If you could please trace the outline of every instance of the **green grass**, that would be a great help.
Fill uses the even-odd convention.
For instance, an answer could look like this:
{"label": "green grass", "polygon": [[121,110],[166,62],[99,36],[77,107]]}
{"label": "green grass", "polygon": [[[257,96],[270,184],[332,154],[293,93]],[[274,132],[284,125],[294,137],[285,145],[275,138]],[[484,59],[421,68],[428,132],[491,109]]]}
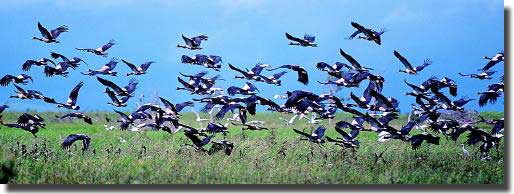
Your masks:
{"label": "green grass", "polygon": [[[232,156],[227,156],[220,152],[213,155],[195,151],[190,147],[181,147],[189,141],[182,133],[170,134],[160,131],[135,132],[123,131],[106,131],[103,126],[105,122],[103,117],[107,114],[114,119],[114,115],[107,113],[94,113],[96,124],[91,126],[78,121],[69,122],[52,119],[56,113],[41,113],[47,120],[47,127],[38,133],[38,138],[34,138],[30,133],[17,129],[2,127],[0,131],[0,163],[7,169],[11,169],[15,175],[7,183],[16,184],[122,184],[126,183],[211,184],[251,184],[259,183],[288,184],[481,184],[504,184],[504,148],[502,143],[498,158],[495,151],[490,152],[494,159],[487,161],[481,161],[476,154],[479,146],[465,146],[473,156],[468,158],[462,158],[460,144],[464,142],[465,134],[457,143],[442,137],[440,146],[423,144],[419,150],[413,151],[408,143],[399,141],[377,142],[377,134],[373,132],[362,132],[358,138],[361,142],[360,148],[354,153],[328,143],[321,148],[306,141],[300,141],[298,135],[292,131],[293,126],[285,126],[278,118],[280,114],[259,114],[251,119],[266,121],[268,126],[276,129],[268,131],[244,131],[231,125],[228,139],[236,144]],[[65,137],[73,133],[84,133],[92,138],[91,150],[82,156],[80,149],[81,144],[71,148],[72,154],[60,149],[60,144]],[[37,143],[39,153],[23,156],[16,150],[18,142],[28,146],[29,153]],[[20,114],[14,113],[4,113],[4,121],[12,122]],[[182,121],[198,127],[192,120],[192,114],[184,113]],[[380,161],[376,163],[374,154],[385,150],[384,157],[387,163]],[[294,128],[311,130],[305,121],[300,121]],[[329,129],[326,135],[333,137],[338,136],[332,126],[324,123]],[[485,113],[484,116],[491,118],[503,117],[503,113]],[[399,127],[405,119],[404,115],[392,124]],[[140,155],[141,145],[148,147],[146,155]],[[338,115],[338,119],[350,120],[347,115]],[[120,136],[127,141],[120,144]],[[46,143],[46,157],[42,147]],[[0,180],[6,175],[0,172]],[[109,155],[105,149],[111,150]],[[116,153],[119,148],[121,153]]]}

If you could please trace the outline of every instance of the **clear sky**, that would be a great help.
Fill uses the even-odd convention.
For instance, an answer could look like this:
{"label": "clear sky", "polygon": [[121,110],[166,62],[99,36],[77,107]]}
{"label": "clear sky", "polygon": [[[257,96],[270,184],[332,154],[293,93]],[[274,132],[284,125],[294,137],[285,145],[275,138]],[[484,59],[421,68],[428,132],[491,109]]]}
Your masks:
{"label": "clear sky", "polygon": [[[51,51],[62,53],[70,57],[76,56],[84,59],[90,66],[82,65],[77,72],[72,70],[69,78],[56,77],[46,78],[40,67],[33,67],[28,74],[34,77],[34,83],[23,87],[38,90],[58,101],[65,101],[71,89],[80,81],[86,82],[79,95],[78,103],[84,111],[111,110],[103,88],[94,77],[83,76],[78,72],[101,67],[112,57],[123,59],[139,64],[146,61],[157,61],[150,68],[147,75],[137,77],[140,82],[136,95],[145,94],[147,102],[155,99],[156,94],[175,102],[179,102],[192,99],[188,92],[174,90],[178,85],[176,78],[179,72],[191,74],[205,69],[180,63],[180,56],[184,54],[191,55],[198,53],[220,55],[223,59],[223,70],[218,73],[228,81],[218,81],[218,87],[242,86],[244,81],[231,79],[237,73],[229,70],[227,64],[249,68],[260,61],[275,66],[286,64],[301,64],[309,73],[311,83],[305,86],[296,81],[296,73],[290,72],[283,77],[283,85],[279,87],[256,83],[262,96],[270,98],[275,94],[297,89],[310,90],[316,93],[326,92],[327,88],[321,86],[316,82],[326,80],[326,74],[315,69],[315,63],[322,61],[332,64],[337,61],[346,62],[337,52],[341,48],[356,58],[361,64],[373,68],[386,79],[383,94],[399,99],[402,112],[408,111],[414,100],[403,95],[409,90],[403,83],[403,78],[418,85],[432,75],[440,77],[447,76],[453,78],[459,84],[459,97],[466,96],[478,99],[477,93],[498,80],[504,71],[503,62],[494,67],[497,72],[493,80],[483,81],[459,77],[458,72],[469,73],[474,72],[486,64],[485,55],[491,56],[504,49],[504,9],[502,0],[406,1],[358,1],[338,0],[316,1],[229,0],[209,1],[191,0],[185,1],[134,1],[130,0],[108,1],[27,0],[11,1],[0,0],[1,54],[0,74],[19,75],[24,60],[48,57]],[[17,110],[36,109],[41,111],[52,110],[65,110],[39,101],[24,101],[8,98],[13,92],[14,86],[0,87],[0,104],[7,104]],[[364,40],[345,40],[355,30],[349,25],[352,20],[375,29],[387,28],[380,46]],[[51,45],[32,40],[32,36],[40,36],[36,26],[38,21],[50,29],[62,25],[69,25],[70,31],[59,36],[61,43]],[[420,64],[425,58],[431,58],[434,64],[416,76],[400,74],[398,70],[403,67],[392,54],[396,48],[414,64]],[[301,36],[306,33],[315,35],[319,48],[305,48],[288,46],[283,32]],[[202,43],[203,51],[192,51],[176,48],[176,44],[182,44],[181,34],[188,36],[207,34],[210,40]],[[76,51],[75,47],[97,47],[114,38],[118,44],[109,50],[110,56],[106,58]],[[504,111],[503,97],[497,103],[479,109],[477,100],[465,106],[469,109]],[[336,96],[348,97],[351,90],[360,95],[367,82],[359,89],[341,89]],[[130,78],[120,76],[116,78],[107,77],[123,86]],[[130,70],[122,63],[115,69],[123,75]],[[135,109],[137,99],[131,99],[128,109]],[[210,77],[219,72],[210,71]]]}

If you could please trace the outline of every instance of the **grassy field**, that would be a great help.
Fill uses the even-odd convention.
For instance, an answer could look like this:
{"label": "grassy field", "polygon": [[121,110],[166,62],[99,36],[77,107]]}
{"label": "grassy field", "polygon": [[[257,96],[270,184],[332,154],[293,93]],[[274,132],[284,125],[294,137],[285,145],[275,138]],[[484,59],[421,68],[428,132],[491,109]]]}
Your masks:
{"label": "grassy field", "polygon": [[[504,165],[503,141],[500,149],[501,153],[491,152],[493,159],[488,161],[481,161],[476,153],[479,146],[466,146],[472,156],[467,158],[462,157],[461,145],[466,135],[461,136],[458,142],[454,142],[441,136],[441,146],[423,144],[419,150],[413,151],[408,143],[399,141],[377,142],[377,134],[373,132],[362,132],[358,138],[361,142],[360,148],[354,153],[329,143],[321,147],[308,142],[299,140],[299,136],[292,131],[293,126],[285,126],[282,121],[278,120],[279,114],[259,114],[249,120],[266,120],[267,126],[275,128],[269,131],[243,131],[238,127],[230,126],[228,140],[236,143],[232,156],[226,156],[221,152],[211,155],[196,151],[192,148],[181,146],[189,141],[182,133],[171,134],[161,131],[132,132],[115,130],[110,132],[104,129],[105,120],[103,118],[107,114],[114,119],[114,115],[107,113],[93,113],[95,124],[91,126],[77,120],[72,122],[54,120],[55,113],[39,113],[48,120],[46,129],[41,129],[36,139],[29,133],[21,130],[2,127],[0,131],[0,163],[3,167],[0,173],[0,181],[13,173],[8,183],[15,184],[38,184],[42,183],[59,184],[86,184],[164,183],[173,184],[189,184],[193,183],[212,184],[250,184],[254,183],[291,184],[480,184],[504,184]],[[83,133],[89,135],[92,139],[91,149],[83,155],[80,150],[82,145],[78,141],[71,149],[72,153],[61,150],[60,144],[65,137],[73,133]],[[182,122],[198,127],[191,114],[185,113]],[[27,146],[29,154],[22,156],[17,149],[17,141]],[[304,120],[293,127],[310,132],[311,128]],[[5,122],[13,122],[19,113],[4,113]],[[323,124],[328,128],[326,136],[337,137],[336,131],[326,123]],[[502,118],[504,113],[483,113],[487,118]],[[381,160],[375,163],[375,153],[384,152],[385,162]],[[406,120],[404,116],[392,123],[399,127]],[[337,120],[350,120],[348,116],[338,115]],[[146,154],[141,154],[143,144],[147,149]],[[36,144],[38,148],[37,152],[31,154]],[[121,143],[120,137],[127,141]],[[411,133],[420,133],[416,129]]]}

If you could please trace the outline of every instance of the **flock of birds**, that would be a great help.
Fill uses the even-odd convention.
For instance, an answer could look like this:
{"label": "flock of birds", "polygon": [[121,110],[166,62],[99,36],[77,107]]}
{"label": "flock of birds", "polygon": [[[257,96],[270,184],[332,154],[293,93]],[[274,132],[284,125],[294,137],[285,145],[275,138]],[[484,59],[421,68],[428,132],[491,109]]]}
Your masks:
{"label": "flock of birds", "polygon": [[[389,124],[399,117],[398,100],[392,97],[383,96],[382,90],[385,79],[381,75],[373,73],[373,69],[362,65],[348,53],[340,49],[340,55],[349,63],[337,62],[333,65],[323,62],[316,63],[316,68],[332,78],[325,82],[317,82],[322,85],[333,85],[339,88],[357,88],[367,81],[367,86],[362,95],[350,93],[350,104],[331,93],[319,94],[303,90],[295,90],[275,95],[273,99],[286,99],[284,104],[280,105],[271,99],[259,96],[259,89],[252,83],[261,82],[271,85],[280,86],[282,76],[292,71],[296,72],[299,83],[309,84],[308,72],[302,66],[294,64],[283,65],[274,68],[267,64],[259,63],[250,69],[238,67],[229,63],[229,69],[239,73],[235,78],[247,81],[242,87],[232,86],[226,89],[228,96],[224,89],[215,87],[216,81],[223,80],[220,76],[208,77],[208,70],[192,75],[181,74],[177,79],[181,86],[176,88],[200,97],[188,101],[175,104],[160,96],[161,103],[149,103],[140,105],[137,110],[129,114],[114,110],[119,116],[119,129],[124,130],[138,131],[144,128],[176,134],[180,129],[191,142],[190,146],[200,151],[207,151],[204,146],[212,144],[209,154],[222,150],[229,156],[235,145],[226,138],[229,123],[223,124],[219,122],[230,112],[235,116],[226,119],[244,130],[268,130],[263,121],[248,121],[248,115],[255,115],[258,105],[269,111],[293,115],[291,119],[283,119],[288,125],[304,118],[316,128],[312,133],[302,130],[292,129],[303,139],[319,145],[329,142],[355,151],[359,146],[358,136],[360,131],[373,131],[378,133],[378,141],[396,140],[410,143],[413,149],[418,149],[423,142],[439,146],[440,136],[445,136],[455,141],[464,133],[468,132],[466,143],[470,145],[480,144],[480,159],[490,159],[489,152],[492,148],[498,149],[500,141],[503,136],[504,119],[487,120],[483,118],[476,120],[463,121],[451,119],[444,119],[440,117],[443,111],[465,112],[464,106],[474,99],[465,97],[453,100],[457,95],[458,84],[449,77],[438,78],[432,77],[418,85],[404,81],[413,90],[405,94],[416,98],[412,110],[414,115],[399,129]],[[92,125],[94,121],[85,113],[79,112],[78,97],[84,82],[79,82],[71,91],[66,102],[61,102],[44,95],[41,91],[27,90],[20,86],[32,82],[32,77],[26,74],[16,75],[6,75],[0,79],[0,86],[14,85],[16,93],[9,98],[39,100],[73,111],[57,118],[81,119],[86,123]],[[132,79],[125,85],[120,85],[109,80],[107,76],[119,76],[115,70],[118,63],[117,58],[113,58],[96,71],[91,69],[81,74],[95,77],[103,87],[110,100],[108,104],[117,107],[125,107],[136,91],[138,83],[137,79]],[[84,61],[77,57],[69,58],[59,53],[51,52],[50,57],[37,60],[27,60],[22,66],[22,71],[30,71],[32,66],[43,67],[46,77],[60,76],[67,77],[70,69],[76,70]],[[36,136],[40,128],[45,128],[45,119],[36,114],[23,113],[15,123],[4,123],[1,114],[9,106],[3,105],[0,109],[0,124],[7,127],[24,129]],[[182,55],[181,63],[201,66],[216,71],[222,70],[222,60],[220,56],[197,54],[193,56]],[[195,128],[180,122],[181,111],[188,107],[193,107],[195,103],[203,104],[201,111],[211,114],[211,119],[203,119],[196,113],[200,128]],[[356,30],[347,39],[361,39],[381,45],[381,38],[386,30],[376,31],[352,21],[351,26]],[[478,93],[480,107],[495,102],[504,93],[503,75],[499,82],[488,86],[487,90]],[[500,52],[492,57],[484,57],[489,62],[476,74],[459,74],[463,76],[481,80],[490,79],[495,72],[490,69],[504,60],[504,53]],[[353,118],[352,122],[340,121],[334,125],[339,137],[325,137],[326,128],[319,124],[319,120],[334,119],[338,110],[351,114]],[[414,75],[419,74],[433,63],[428,58],[417,67],[396,50],[392,53],[405,68],[398,72]],[[61,33],[68,32],[68,26],[62,26],[49,31],[38,22],[38,28],[42,36],[33,38],[45,43],[59,43],[58,38]],[[289,45],[305,47],[318,47],[313,35],[305,35],[302,39],[286,33],[286,38],[290,41]],[[68,149],[75,141],[83,141],[83,152],[90,147],[91,138],[84,134],[71,134],[62,143],[62,149]],[[202,50],[201,44],[209,39],[204,35],[189,38],[182,35],[185,44],[176,47],[191,50]],[[126,76],[140,76],[146,74],[154,61],[145,62],[138,66],[126,60],[120,60],[132,70]],[[107,51],[117,44],[112,40],[98,48],[76,48],[76,50],[104,57],[108,56]],[[491,130],[484,130],[478,127],[480,123],[491,124]],[[416,127],[424,132],[411,136],[411,130]],[[222,136],[218,142],[213,139],[217,134]],[[208,121],[206,127],[201,126],[203,121]],[[266,71],[274,74],[265,75]],[[311,119],[306,118],[311,113]],[[445,94],[447,88],[449,95]]]}

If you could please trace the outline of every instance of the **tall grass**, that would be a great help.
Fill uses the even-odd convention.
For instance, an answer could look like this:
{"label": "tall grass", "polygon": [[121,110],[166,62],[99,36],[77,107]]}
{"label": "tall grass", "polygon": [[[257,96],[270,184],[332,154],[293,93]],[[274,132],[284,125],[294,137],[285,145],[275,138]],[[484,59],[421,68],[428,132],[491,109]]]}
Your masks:
{"label": "tall grass", "polygon": [[[235,143],[235,147],[231,156],[227,156],[220,152],[212,155],[196,151],[192,148],[183,146],[189,140],[181,133],[171,134],[161,131],[130,132],[126,131],[106,131],[103,126],[106,115],[113,119],[117,117],[109,113],[93,113],[96,121],[94,125],[88,125],[77,120],[72,122],[53,119],[56,113],[42,113],[47,120],[47,129],[41,129],[37,138],[22,130],[3,127],[0,131],[0,165],[14,173],[7,182],[13,184],[38,184],[42,183],[59,184],[114,184],[137,183],[162,183],[185,184],[195,183],[212,184],[288,183],[297,184],[478,184],[504,184],[504,162],[503,143],[500,149],[500,153],[492,152],[493,160],[481,161],[477,154],[478,146],[466,146],[472,156],[467,158],[461,156],[461,143],[464,142],[465,134],[456,143],[441,136],[441,146],[423,144],[420,149],[413,151],[408,143],[399,141],[377,142],[377,134],[373,132],[362,132],[358,138],[362,144],[355,152],[327,143],[321,146],[300,140],[291,128],[310,131],[312,127],[302,120],[294,126],[285,126],[283,122],[278,120],[279,114],[258,114],[254,119],[266,121],[271,130],[267,131],[243,131],[238,127],[230,125],[228,140]],[[69,152],[62,150],[59,145],[65,137],[73,133],[83,133],[89,135],[92,139],[91,149],[82,155],[80,142],[72,147]],[[196,126],[193,115],[184,112],[183,122]],[[16,118],[17,113],[6,113],[3,118],[8,122]],[[328,126],[327,136],[336,137],[337,133],[325,122],[321,124]],[[18,148],[17,142],[27,146],[28,153],[23,155]],[[375,153],[383,152],[384,160],[375,161]],[[487,117],[502,117],[503,113],[486,113]],[[337,120],[351,120],[349,116],[340,114]],[[37,143],[38,149],[36,153],[31,153]],[[6,172],[2,171],[0,178],[8,176]],[[395,121],[394,125],[401,126],[401,122]],[[146,147],[146,153],[142,153],[142,146]],[[120,137],[124,139],[125,143],[120,142]]]}

